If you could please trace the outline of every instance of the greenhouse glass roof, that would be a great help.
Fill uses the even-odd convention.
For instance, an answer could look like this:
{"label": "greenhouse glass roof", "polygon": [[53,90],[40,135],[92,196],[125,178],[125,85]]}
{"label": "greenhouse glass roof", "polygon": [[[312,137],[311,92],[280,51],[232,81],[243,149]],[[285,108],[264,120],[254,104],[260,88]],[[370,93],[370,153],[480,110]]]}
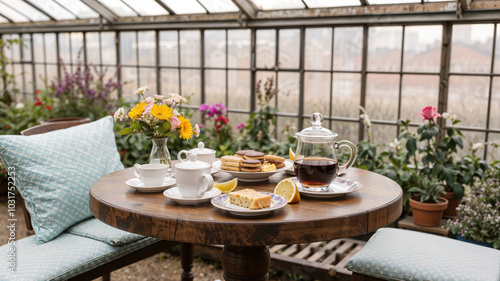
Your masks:
{"label": "greenhouse glass roof", "polygon": [[[78,25],[83,29],[90,26],[102,28],[123,25],[130,26],[122,29],[133,29],[138,27],[129,25],[136,23],[173,23],[177,22],[186,24],[186,28],[203,27],[203,25],[188,26],[193,23],[212,22],[214,28],[213,22],[232,22],[235,27],[251,27],[255,23],[261,21],[308,19],[307,25],[325,18],[341,18],[331,23],[340,24],[355,24],[365,21],[370,17],[369,22],[386,20],[379,15],[392,15],[390,22],[448,21],[467,20],[497,20],[500,7],[500,1],[460,0],[453,1],[439,0],[274,0],[134,0],[0,0],[0,33],[23,32],[18,28],[27,26],[43,28],[36,31],[56,30],[63,25],[67,30],[72,25]],[[266,23],[261,23],[255,27],[266,27]],[[293,25],[303,25],[304,22],[294,22]],[[267,23],[271,27],[276,23]],[[285,21],[279,25],[286,25]]]}

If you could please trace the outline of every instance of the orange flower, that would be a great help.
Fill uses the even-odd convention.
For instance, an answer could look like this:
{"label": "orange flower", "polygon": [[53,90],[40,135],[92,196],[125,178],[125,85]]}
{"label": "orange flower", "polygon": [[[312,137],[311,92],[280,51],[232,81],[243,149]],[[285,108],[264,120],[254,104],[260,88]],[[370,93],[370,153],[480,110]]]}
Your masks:
{"label": "orange flower", "polygon": [[178,119],[179,119],[181,123],[180,124],[179,129],[180,127],[180,138],[182,138],[186,140],[188,140],[192,137],[193,133],[193,129],[189,119],[184,118],[184,117],[179,115]]}
{"label": "orange flower", "polygon": [[155,117],[161,120],[169,120],[173,115],[173,110],[166,105],[160,105],[154,104],[151,110],[151,114]]}
{"label": "orange flower", "polygon": [[129,111],[128,116],[134,121],[136,120],[134,119],[141,117],[143,112],[144,112],[144,109],[147,104],[146,102],[142,102],[138,104],[133,108]]}

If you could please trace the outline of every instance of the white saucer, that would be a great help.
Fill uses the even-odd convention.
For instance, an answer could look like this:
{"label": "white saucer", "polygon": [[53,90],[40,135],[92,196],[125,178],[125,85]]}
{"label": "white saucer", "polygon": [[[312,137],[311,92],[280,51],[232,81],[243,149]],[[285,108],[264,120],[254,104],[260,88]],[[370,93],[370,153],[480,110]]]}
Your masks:
{"label": "white saucer", "polygon": [[169,189],[164,191],[163,194],[168,198],[180,204],[189,205],[194,205],[204,203],[209,201],[214,197],[218,196],[222,193],[219,189],[215,188],[203,194],[204,195],[200,198],[184,198],[180,193],[177,187],[173,187]]}
{"label": "white saucer", "polygon": [[161,185],[157,186],[146,186],[141,182],[139,178],[133,178],[126,181],[126,184],[131,187],[136,189],[138,191],[147,193],[160,192],[164,191],[164,190],[173,185],[176,183],[176,180],[173,178],[166,177],[164,181]]}
{"label": "white saucer", "polygon": [[329,187],[328,191],[311,191],[303,188],[295,176],[292,180],[296,182],[300,195],[311,197],[320,198],[330,198],[342,196],[346,194],[352,193],[361,190],[363,186],[359,183],[353,180],[341,177],[336,177]]}
{"label": "white saucer", "polygon": [[[285,171],[290,168],[294,169],[293,168],[293,164],[294,163],[285,161],[285,167],[280,168],[269,172],[246,172],[223,170],[225,172],[230,174],[234,177],[238,177],[238,181],[251,182],[258,182],[267,180],[272,176],[277,173]],[[213,163],[212,167],[220,171],[221,169],[221,162],[220,160]]]}

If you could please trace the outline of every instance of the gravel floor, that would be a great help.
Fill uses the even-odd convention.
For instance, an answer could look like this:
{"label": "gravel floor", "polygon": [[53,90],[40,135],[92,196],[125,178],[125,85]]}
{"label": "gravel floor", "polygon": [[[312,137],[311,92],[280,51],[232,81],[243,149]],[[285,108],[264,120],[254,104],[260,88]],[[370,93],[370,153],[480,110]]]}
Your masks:
{"label": "gravel floor", "polygon": [[[180,280],[182,269],[180,265],[180,257],[175,253],[165,252],[145,259],[133,264],[112,272],[111,277],[113,281],[128,280],[146,281],[147,280],[169,280],[175,281]],[[199,258],[195,258],[193,269],[194,276],[196,281],[208,281],[223,280],[222,276],[223,272],[219,262],[206,261]],[[33,231],[27,231],[21,206],[17,203],[16,216],[18,220],[16,226],[16,231],[17,241],[27,236],[34,235]],[[7,219],[7,198],[4,196],[0,196],[0,220],[3,226]],[[6,227],[0,227],[0,245],[7,244],[8,230]],[[278,277],[273,277],[268,280],[274,281],[283,280]],[[99,278],[94,280],[101,280]]]}

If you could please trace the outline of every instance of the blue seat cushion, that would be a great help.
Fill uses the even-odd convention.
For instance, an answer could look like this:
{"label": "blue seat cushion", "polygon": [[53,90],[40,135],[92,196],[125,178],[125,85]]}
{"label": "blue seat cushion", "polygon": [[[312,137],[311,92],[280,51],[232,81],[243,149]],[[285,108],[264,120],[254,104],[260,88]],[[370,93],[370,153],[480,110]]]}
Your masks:
{"label": "blue seat cushion", "polygon": [[347,263],[347,269],[365,275],[387,280],[458,280],[500,281],[500,251],[489,248],[434,235],[414,231],[390,228],[384,228],[378,230],[365,245],[362,250],[355,254]]}
{"label": "blue seat cushion", "polygon": [[71,226],[92,215],[89,209],[89,188],[98,178],[123,168],[117,149],[113,127],[113,119],[109,116],[97,121],[69,128],[31,136],[0,136],[0,157],[8,170],[14,169],[15,173],[16,186],[24,200],[28,211],[31,217],[31,222],[36,235],[37,243],[41,244],[51,240]]}
{"label": "blue seat cushion", "polygon": [[106,243],[110,245],[121,245],[133,242],[145,237],[137,234],[126,232],[110,226],[100,221],[96,218],[90,218],[79,223],[71,227],[64,232],[84,237],[90,238]]}
{"label": "blue seat cushion", "polygon": [[0,281],[16,281],[27,280],[25,281],[48,280],[52,281],[59,280],[65,280],[87,271],[91,270],[105,263],[113,260],[159,241],[158,239],[152,238],[143,238],[134,242],[118,246],[114,246],[95,240],[67,233],[63,233],[48,243],[41,244],[37,244],[35,236],[30,236],[20,240],[16,241],[16,248],[15,273],[9,272],[9,264],[5,263],[9,254],[9,249],[10,245],[6,244],[0,247],[0,255],[3,261],[0,267]]}

